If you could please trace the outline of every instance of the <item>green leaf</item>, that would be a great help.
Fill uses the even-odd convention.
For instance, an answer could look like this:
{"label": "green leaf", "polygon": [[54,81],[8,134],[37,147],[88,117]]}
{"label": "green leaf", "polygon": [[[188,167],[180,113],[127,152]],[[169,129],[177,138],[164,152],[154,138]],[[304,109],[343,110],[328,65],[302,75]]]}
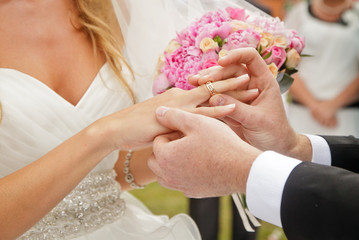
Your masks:
{"label": "green leaf", "polygon": [[298,70],[294,68],[290,68],[292,69],[286,69],[285,73],[286,73],[290,75],[294,74],[294,73],[298,72]]}
{"label": "green leaf", "polygon": [[213,40],[217,43],[219,47],[222,47],[223,45],[223,41],[220,36],[217,35],[216,38],[215,36]]}
{"label": "green leaf", "polygon": [[264,60],[268,59],[272,54],[272,51],[269,52],[269,53],[264,56],[263,57]]}
{"label": "green leaf", "polygon": [[314,57],[314,55],[306,54],[300,54],[300,57]]}
{"label": "green leaf", "polygon": [[262,47],[261,43],[260,45],[259,43],[259,47],[258,51],[261,56],[262,53],[262,49],[263,51]]}
{"label": "green leaf", "polygon": [[280,87],[280,90],[281,94],[285,93],[291,86],[295,79],[288,74],[284,72],[280,72],[277,77],[277,81]]}

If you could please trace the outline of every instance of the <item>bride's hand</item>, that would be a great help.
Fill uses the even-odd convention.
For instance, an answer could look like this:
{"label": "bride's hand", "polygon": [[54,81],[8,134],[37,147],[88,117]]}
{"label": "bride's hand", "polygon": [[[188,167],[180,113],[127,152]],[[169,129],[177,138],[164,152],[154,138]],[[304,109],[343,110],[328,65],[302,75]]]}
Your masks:
{"label": "bride's hand", "polygon": [[[208,101],[211,95],[208,89],[204,85],[197,88],[187,91],[176,88],[171,89],[146,101],[134,105],[111,115],[103,119],[99,120],[104,128],[105,133],[109,137],[108,139],[115,149],[130,149],[148,146],[152,143],[153,139],[158,135],[170,132],[170,130],[164,127],[157,122],[155,115],[155,111],[158,107],[163,106],[178,108],[194,113],[201,114],[216,118],[221,118],[231,113],[234,109],[234,105],[213,107],[197,107]],[[235,90],[241,88],[249,82],[240,78],[234,78],[229,80],[212,83],[218,93],[222,93]],[[249,95],[245,95],[242,99],[246,100]]]}

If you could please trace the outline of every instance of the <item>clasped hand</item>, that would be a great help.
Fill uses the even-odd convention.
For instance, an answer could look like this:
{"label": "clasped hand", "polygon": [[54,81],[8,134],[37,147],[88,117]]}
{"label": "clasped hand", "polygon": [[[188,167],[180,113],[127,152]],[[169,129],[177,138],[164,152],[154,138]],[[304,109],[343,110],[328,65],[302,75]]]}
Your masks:
{"label": "clasped hand", "polygon": [[[234,105],[224,106],[208,107],[208,101],[211,95],[206,86],[201,86],[188,91],[175,88],[171,89],[146,101],[134,105],[130,107],[115,113],[101,120],[103,126],[110,142],[113,146],[113,149],[132,149],[145,147],[151,144],[156,136],[173,131],[158,123],[155,114],[156,109],[161,106],[165,106],[182,109],[194,113],[216,118],[221,118],[229,114],[234,111]],[[235,95],[240,93],[238,98],[242,101],[251,101],[257,94],[241,90],[247,89],[248,82],[248,78],[231,78],[226,80],[213,83],[215,88],[218,93],[226,93],[230,95]]]}
{"label": "clasped hand", "polygon": [[262,58],[255,49],[245,48],[230,51],[227,56],[219,60],[220,66],[205,70],[190,78],[191,85],[202,85],[208,81],[218,83],[226,79],[232,79],[248,73],[246,87],[258,97],[245,103],[237,99],[240,93],[216,94],[209,99],[210,105],[216,107],[235,103],[235,109],[222,117],[223,122],[196,114],[187,113],[177,109],[159,108],[157,112],[157,118],[160,123],[170,129],[177,132],[167,135],[158,136],[154,142],[153,149],[154,153],[148,162],[149,166],[158,177],[160,184],[166,187],[179,190],[191,197],[203,197],[218,196],[238,192],[245,192],[248,175],[253,162],[262,151],[273,150],[288,155],[294,156],[299,142],[302,141],[302,135],[297,134],[291,127],[287,119],[278,84]]}

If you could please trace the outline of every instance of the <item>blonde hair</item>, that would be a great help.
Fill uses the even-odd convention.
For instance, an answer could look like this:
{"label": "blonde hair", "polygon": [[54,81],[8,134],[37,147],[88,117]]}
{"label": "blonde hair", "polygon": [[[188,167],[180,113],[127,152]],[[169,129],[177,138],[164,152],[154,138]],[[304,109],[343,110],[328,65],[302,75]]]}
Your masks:
{"label": "blonde hair", "polygon": [[135,94],[128,83],[122,75],[122,68],[125,67],[131,71],[132,77],[134,80],[134,75],[132,70],[128,64],[122,53],[122,48],[124,43],[120,27],[117,20],[112,4],[110,0],[75,0],[75,2],[79,12],[79,20],[81,25],[81,29],[88,33],[88,34],[93,44],[95,55],[99,48],[103,53],[107,61],[117,76],[134,103],[136,102]]}

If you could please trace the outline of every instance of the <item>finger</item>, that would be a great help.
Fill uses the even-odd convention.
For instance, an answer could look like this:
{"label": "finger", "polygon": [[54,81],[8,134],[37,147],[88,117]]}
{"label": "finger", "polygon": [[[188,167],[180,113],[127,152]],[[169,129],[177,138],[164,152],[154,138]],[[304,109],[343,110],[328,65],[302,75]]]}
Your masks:
{"label": "finger", "polygon": [[200,75],[198,74],[196,75],[192,75],[188,77],[188,83],[194,86],[199,86],[198,81],[200,77]]}
{"label": "finger", "polygon": [[235,104],[231,104],[229,105],[224,106],[208,107],[202,107],[189,110],[189,112],[202,115],[213,118],[221,118],[226,116],[232,113],[235,109]]}
{"label": "finger", "polygon": [[238,100],[239,101],[246,103],[252,102],[253,100],[259,96],[259,90],[257,89],[251,89],[249,90],[245,90],[231,91],[223,93],[231,97]]}
{"label": "finger", "polygon": [[172,141],[177,140],[183,137],[183,133],[179,132],[180,131],[176,131],[174,132],[162,135],[157,136],[154,140],[153,144],[158,141],[160,141],[158,142],[162,144],[161,145]]}
{"label": "finger", "polygon": [[245,125],[248,126],[251,122],[251,116],[253,111],[254,111],[253,107],[247,104],[241,102],[229,96],[221,94],[222,95],[216,95],[211,98],[209,102],[213,106],[220,106],[224,104],[226,105],[231,104],[235,104],[235,110],[231,113],[226,116],[238,122],[241,124],[246,123]]}
{"label": "finger", "polygon": [[[188,78],[188,82],[193,85],[196,86],[200,85],[199,84],[198,82],[200,78],[207,77],[211,72],[215,72],[220,71],[224,68],[221,66],[215,66],[210,68],[204,69],[200,71],[195,75],[190,75]],[[233,77],[233,75],[229,76],[232,77]],[[228,76],[227,78],[229,78]]]}
{"label": "finger", "polygon": [[197,115],[178,109],[163,107],[164,106],[157,108],[156,112],[156,116],[159,123],[165,127],[166,127],[173,130],[179,131],[186,135],[187,132],[196,127],[194,122],[196,122],[198,117]]}
{"label": "finger", "polygon": [[227,55],[219,59],[218,63],[222,66],[227,66],[233,64],[246,64],[247,67],[250,72],[251,76],[259,77],[265,73],[269,72],[267,65],[263,59],[259,54],[254,48],[238,48],[240,49],[236,49],[229,51]]}
{"label": "finger", "polygon": [[229,117],[225,117],[221,119],[223,120],[222,121],[226,124],[231,127],[235,127],[237,128],[241,126],[243,126],[238,122]]}
{"label": "finger", "polygon": [[[231,78],[226,80],[214,82],[212,83],[213,87],[217,93],[221,93],[241,89],[248,89],[249,77],[248,75],[242,75],[242,76],[235,78]],[[194,103],[196,103],[196,106],[208,100],[212,95],[206,85],[202,85],[194,89],[190,90],[191,94],[189,94],[189,102]]]}
{"label": "finger", "polygon": [[248,73],[247,69],[244,65],[240,64],[235,64],[237,65],[231,65],[224,68],[222,67],[212,68],[206,69],[206,72],[201,72],[200,71],[199,76],[197,81],[200,86],[208,81],[212,81],[214,82],[216,81],[220,81],[226,79],[240,76]]}

